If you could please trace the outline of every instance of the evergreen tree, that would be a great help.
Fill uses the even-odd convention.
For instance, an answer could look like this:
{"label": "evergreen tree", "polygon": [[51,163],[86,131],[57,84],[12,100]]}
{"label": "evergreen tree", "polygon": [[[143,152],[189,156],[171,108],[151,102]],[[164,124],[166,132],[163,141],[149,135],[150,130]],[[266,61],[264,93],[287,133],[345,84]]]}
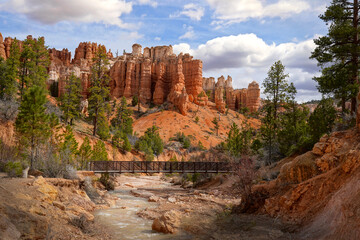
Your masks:
{"label": "evergreen tree", "polygon": [[253,130],[247,122],[244,123],[241,130],[240,130],[238,126],[233,122],[233,124],[232,124],[226,140],[226,148],[230,153],[233,156],[248,155],[250,154],[251,146],[252,132]]}
{"label": "evergreen tree", "polygon": [[127,135],[124,135],[123,141],[122,148],[124,151],[129,152],[131,151],[132,147],[128,138]]}
{"label": "evergreen tree", "polygon": [[276,127],[273,111],[274,113],[274,111],[273,107],[275,106],[267,101],[264,105],[262,111],[264,115],[265,116],[261,119],[260,136],[263,142],[263,146],[267,152],[267,156],[266,163],[270,164],[274,155],[277,151],[278,146],[276,140],[277,133],[276,132],[277,128]]}
{"label": "evergreen tree", "polygon": [[43,142],[48,138],[50,134],[49,123],[49,116],[45,112],[46,109],[45,104],[47,101],[46,94],[44,89],[38,86],[33,86],[24,94],[23,99],[19,108],[19,113],[16,120],[15,124],[16,130],[20,137],[22,143],[30,147],[30,156],[31,168],[35,167],[34,166],[35,154],[35,150],[38,145]]}
{"label": "evergreen tree", "polygon": [[96,142],[96,143],[93,147],[91,159],[91,161],[109,161],[108,156],[105,145],[103,141],[100,140]]}
{"label": "evergreen tree", "polygon": [[331,4],[320,18],[329,26],[327,35],[314,40],[317,46],[310,57],[317,60],[322,70],[322,75],[313,79],[318,82],[318,88],[321,93],[326,94],[332,93],[336,99],[340,99],[342,103],[342,109],[345,110],[345,102],[350,98],[352,104],[351,109],[355,113],[356,103],[356,97],[358,90],[358,78],[360,49],[359,44],[359,16],[359,7],[358,0],[333,0]]}
{"label": "evergreen tree", "polygon": [[285,74],[285,68],[281,62],[282,61],[278,61],[273,64],[268,72],[268,77],[263,81],[264,94],[266,95],[267,103],[273,105],[271,109],[272,110],[271,114],[272,114],[276,123],[279,109],[286,101],[287,94],[289,90],[289,87],[287,79],[290,76],[287,74]]}
{"label": "evergreen tree", "polygon": [[280,152],[284,155],[290,155],[297,152],[301,152],[304,150],[308,150],[307,146],[309,142],[309,129],[308,122],[309,112],[308,108],[304,105],[298,105],[294,100],[285,105],[285,112],[280,115],[280,128],[278,132],[278,137]]}
{"label": "evergreen tree", "polygon": [[85,169],[90,160],[92,156],[92,152],[89,139],[90,138],[86,137],[85,138],[77,153],[77,155],[80,167],[79,165],[80,170],[81,169]]}
{"label": "evergreen tree", "polygon": [[34,85],[41,86],[45,88],[46,88],[46,82],[48,78],[48,73],[47,69],[50,64],[50,60],[49,51],[47,46],[45,46],[45,42],[43,37],[39,37],[39,38],[33,40],[32,43],[32,49],[34,54],[33,57],[32,61],[34,62],[34,67],[33,71],[30,72],[31,76],[30,75],[31,82],[30,86]]}
{"label": "evergreen tree", "polygon": [[126,134],[132,135],[133,131],[132,124],[133,124],[133,120],[131,117],[132,113],[131,109],[127,108],[127,104],[126,99],[127,98],[123,97],[121,98],[121,102],[117,109],[116,114],[116,116],[111,120],[111,124],[114,129],[119,130],[122,132],[124,132]]}
{"label": "evergreen tree", "polygon": [[218,137],[219,123],[219,122],[217,118],[215,116],[213,120],[212,121],[212,122],[214,125],[215,130],[216,128],[216,134]]}
{"label": "evergreen tree", "polygon": [[60,107],[62,110],[64,114],[65,123],[68,124],[68,120],[70,120],[70,125],[72,125],[72,121],[80,116],[80,110],[79,112],[81,101],[82,96],[81,93],[81,80],[72,73],[65,83],[65,91],[63,95],[61,96],[60,101]]}
{"label": "evergreen tree", "polygon": [[132,148],[132,147],[128,138],[126,134],[123,132],[119,130],[117,130],[114,135],[112,139],[112,144],[116,147],[122,149],[124,151],[130,152]]}
{"label": "evergreen tree", "polygon": [[39,86],[45,89],[48,76],[47,69],[50,63],[48,49],[45,45],[44,38],[41,37],[37,39],[33,39],[29,38],[23,41],[21,54],[20,55],[20,67],[19,71],[20,85],[20,93],[22,97],[25,89],[34,86],[34,85]]}
{"label": "evergreen tree", "polygon": [[89,90],[90,94],[89,101],[89,114],[93,121],[93,135],[95,136],[97,132],[97,127],[99,115],[102,111],[106,111],[108,108],[108,102],[110,98],[109,79],[107,72],[107,67],[109,64],[106,54],[105,48],[100,48],[96,54],[95,58],[93,60],[93,64],[91,70],[91,86]]}
{"label": "evergreen tree", "polygon": [[158,128],[156,126],[152,126],[152,127],[147,129],[142,137],[140,137],[138,141],[135,144],[135,148],[145,153],[147,161],[148,160],[152,160],[154,153],[157,157],[158,156],[162,153],[163,149],[163,141],[162,141],[158,132]]}
{"label": "evergreen tree", "polygon": [[78,143],[76,140],[72,130],[71,126],[66,126],[65,132],[64,132],[62,136],[63,140],[60,145],[60,158],[64,163],[64,161],[68,164],[72,164],[73,166],[75,158],[78,151]]}
{"label": "evergreen tree", "polygon": [[101,109],[98,115],[98,119],[97,122],[98,126],[97,129],[97,133],[101,140],[106,140],[110,138],[110,132],[107,118],[105,112]]}
{"label": "evergreen tree", "polygon": [[310,116],[309,121],[310,132],[313,144],[317,142],[322,136],[323,135],[331,132],[333,126],[336,118],[336,110],[333,105],[333,100],[331,99],[322,99],[314,111]]}
{"label": "evergreen tree", "polygon": [[139,100],[137,95],[134,95],[132,99],[132,106],[136,106],[138,104]]}
{"label": "evergreen tree", "polygon": [[264,117],[262,118],[261,133],[260,135],[264,142],[264,146],[268,153],[267,163],[270,163],[273,159],[278,154],[278,150],[279,146],[277,136],[278,136],[279,120],[279,111],[280,107],[284,107],[289,100],[295,95],[296,91],[293,85],[289,85],[287,80],[288,76],[285,72],[285,68],[281,62],[282,61],[276,61],[270,68],[268,72],[268,77],[263,81],[264,93],[266,96],[266,100],[264,105],[263,110]]}
{"label": "evergreen tree", "polygon": [[11,45],[10,52],[10,56],[7,58],[6,63],[2,60],[0,59],[0,98],[5,99],[11,99],[15,97],[17,90],[17,81],[19,72],[20,58],[20,50],[18,41],[15,38]]}

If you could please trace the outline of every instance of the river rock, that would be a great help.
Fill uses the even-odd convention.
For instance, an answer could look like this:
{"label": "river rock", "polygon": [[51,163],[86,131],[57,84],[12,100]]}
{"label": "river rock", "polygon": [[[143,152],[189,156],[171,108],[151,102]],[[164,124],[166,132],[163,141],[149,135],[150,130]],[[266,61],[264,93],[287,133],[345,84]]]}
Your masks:
{"label": "river rock", "polygon": [[169,197],[168,200],[170,203],[175,203],[176,202],[176,198],[174,197]]}
{"label": "river rock", "polygon": [[136,197],[149,198],[152,196],[153,196],[153,194],[147,191],[141,190],[133,190],[129,191]]}
{"label": "river rock", "polygon": [[160,199],[160,197],[153,195],[154,196],[150,196],[148,200],[150,202],[158,202]]}
{"label": "river rock", "polygon": [[179,220],[181,216],[181,214],[180,212],[175,210],[171,210],[171,211],[166,212],[161,216],[153,221],[152,227],[152,231],[153,230],[158,232],[169,233],[173,234],[177,232],[177,227],[178,229],[180,225],[180,221]]}

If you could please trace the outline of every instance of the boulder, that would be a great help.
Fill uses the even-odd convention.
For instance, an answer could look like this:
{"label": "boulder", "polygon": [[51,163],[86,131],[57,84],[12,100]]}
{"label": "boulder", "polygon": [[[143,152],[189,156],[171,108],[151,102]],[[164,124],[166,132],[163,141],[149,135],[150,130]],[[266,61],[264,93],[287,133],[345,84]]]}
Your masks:
{"label": "boulder", "polygon": [[159,232],[167,233],[171,233],[172,234],[176,233],[180,225],[180,220],[181,214],[180,212],[175,210],[171,210],[171,211],[166,212],[161,216],[155,219],[154,220],[152,226],[152,230]]}
{"label": "boulder", "polygon": [[41,176],[40,176],[34,180],[33,185],[38,187],[38,191],[42,193],[41,200],[46,202],[51,203],[57,198],[58,194],[58,192],[56,188],[52,185],[48,184],[46,180]]}

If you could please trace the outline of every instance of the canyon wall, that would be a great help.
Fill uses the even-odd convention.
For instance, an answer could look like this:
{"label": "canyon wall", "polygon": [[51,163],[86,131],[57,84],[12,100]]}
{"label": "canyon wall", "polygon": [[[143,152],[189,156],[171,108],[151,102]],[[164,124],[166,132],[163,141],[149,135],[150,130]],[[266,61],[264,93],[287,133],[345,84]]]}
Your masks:
{"label": "canyon wall", "polygon": [[211,77],[209,78],[203,78],[203,88],[204,90],[211,100],[215,102],[217,108],[220,112],[224,111],[224,106],[226,106],[230,109],[235,111],[245,107],[249,109],[249,111],[254,112],[258,110],[260,106],[260,91],[259,84],[254,81],[249,84],[248,88],[238,89],[233,89],[232,83],[232,79],[229,75],[226,80],[223,76],[218,78],[217,82],[215,82],[215,78]]}

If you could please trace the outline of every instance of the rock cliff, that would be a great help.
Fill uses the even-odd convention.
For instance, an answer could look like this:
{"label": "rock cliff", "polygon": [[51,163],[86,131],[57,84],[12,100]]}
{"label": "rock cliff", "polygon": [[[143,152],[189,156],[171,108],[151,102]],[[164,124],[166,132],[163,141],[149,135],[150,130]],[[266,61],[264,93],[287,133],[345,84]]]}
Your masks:
{"label": "rock cliff", "polygon": [[[238,89],[233,89],[232,83],[232,79],[229,75],[226,80],[223,76],[218,78],[217,82],[215,82],[215,78],[212,77],[208,78],[203,78],[203,83],[202,87],[212,101],[214,101],[219,111],[223,111],[223,105],[225,104],[230,109],[235,111],[246,106],[252,113],[258,110],[260,106],[260,91],[259,84],[254,81],[248,85],[248,88]],[[224,96],[224,101],[219,97],[220,91],[221,88]],[[220,103],[222,101],[225,103]]]}
{"label": "rock cliff", "polygon": [[122,97],[120,96],[130,97],[137,95],[142,103],[147,103],[162,104],[166,101],[173,103],[179,109],[182,114],[186,114],[187,104],[188,101],[203,105],[207,105],[207,98],[202,88],[202,62],[199,60],[195,60],[188,54],[179,54],[177,57],[173,52],[172,46],[161,46],[146,48],[142,51],[142,46],[138,44],[134,44],[132,48],[132,53],[125,53],[116,59],[110,70],[111,84],[111,94],[115,97]]}

